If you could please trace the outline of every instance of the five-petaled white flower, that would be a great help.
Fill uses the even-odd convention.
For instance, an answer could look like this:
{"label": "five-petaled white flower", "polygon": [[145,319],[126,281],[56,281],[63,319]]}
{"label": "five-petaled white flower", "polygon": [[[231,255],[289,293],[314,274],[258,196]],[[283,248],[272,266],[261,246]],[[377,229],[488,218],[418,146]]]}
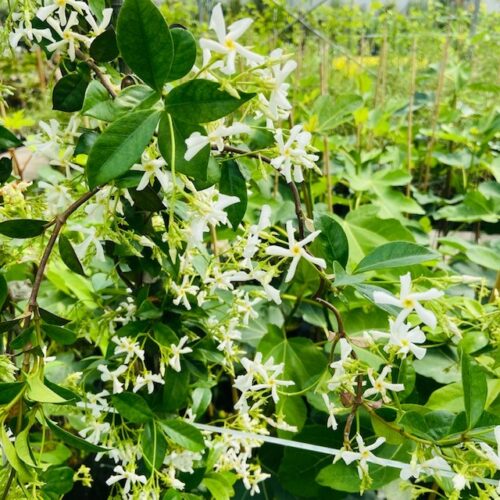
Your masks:
{"label": "five-petaled white flower", "polygon": [[77,12],[73,11],[70,16],[63,30],[59,23],[54,18],[48,18],[47,22],[54,30],[61,39],[48,45],[47,46],[47,50],[51,51],[51,52],[62,49],[67,46],[68,55],[71,61],[74,61],[78,42],[82,42],[88,45],[89,39],[85,36],[80,34],[75,31],[72,31],[72,28],[78,25],[78,16]]}
{"label": "five-petaled white flower", "polygon": [[386,377],[391,371],[391,366],[385,366],[382,371],[377,378],[374,378],[373,369],[369,368],[368,371],[368,377],[372,385],[372,387],[368,389],[364,392],[363,397],[368,397],[374,395],[380,394],[384,402],[390,402],[390,399],[387,395],[387,390],[395,391],[396,392],[404,390],[404,384],[397,384],[386,381]]}
{"label": "five-petaled white flower", "polygon": [[54,0],[54,2],[46,6],[39,8],[36,15],[39,19],[43,21],[47,20],[56,10],[58,15],[60,24],[62,26],[66,25],[67,20],[66,15],[66,7],[69,6],[75,10],[74,14],[88,12],[90,15],[89,6],[85,2],[78,0]]}
{"label": "five-petaled white flower", "polygon": [[212,51],[226,56],[225,64],[221,67],[221,71],[228,75],[235,73],[236,69],[235,64],[236,55],[239,54],[248,60],[255,63],[260,63],[264,60],[263,56],[256,54],[239,44],[237,41],[253,22],[251,18],[246,18],[239,20],[232,24],[226,29],[221,3],[219,3],[213,9],[211,18],[209,28],[215,31],[218,41],[215,41],[203,38],[200,39],[200,47],[205,51]]}
{"label": "five-petaled white flower", "polygon": [[164,381],[161,375],[157,374],[153,374],[152,372],[147,371],[142,375],[138,375],[133,389],[133,393],[139,391],[142,387],[147,386],[148,392],[150,394],[154,391],[154,383],[164,384]]}
{"label": "five-petaled white flower", "polygon": [[112,381],[113,385],[113,394],[117,394],[123,392],[123,382],[119,381],[119,377],[127,371],[128,367],[124,365],[119,366],[116,370],[110,371],[106,365],[97,365],[97,370],[101,372],[101,380],[105,382],[108,381]]}
{"label": "five-petaled white flower", "polygon": [[188,162],[195,156],[206,146],[210,144],[216,145],[218,151],[221,152],[224,150],[224,138],[241,134],[248,134],[251,130],[249,126],[242,123],[236,122],[229,126],[220,125],[206,136],[197,131],[192,133],[185,141],[187,148],[184,158]]}
{"label": "five-petaled white flower", "polygon": [[137,171],[143,171],[144,173],[136,189],[139,191],[145,189],[148,184],[153,184],[155,178],[158,180],[164,192],[169,192],[172,187],[171,173],[163,169],[166,165],[165,159],[159,158],[157,159],[143,159],[143,163],[134,165],[132,170]]}
{"label": "five-petaled white flower", "polygon": [[423,307],[419,301],[432,300],[442,297],[443,292],[433,288],[424,292],[411,292],[412,284],[410,272],[400,277],[401,286],[400,293],[400,297],[398,298],[386,292],[379,291],[375,291],[373,295],[375,303],[380,304],[387,304],[396,306],[403,309],[398,316],[398,321],[404,321],[413,310],[426,325],[432,328],[436,327],[437,320],[433,312]]}
{"label": "five-petaled white flower", "polygon": [[34,39],[39,43],[41,42],[42,38],[54,42],[51,31],[47,28],[43,29],[37,29],[33,27],[30,19],[23,14],[15,12],[12,13],[12,18],[16,23],[17,27],[9,33],[9,42],[12,48],[16,48],[18,45],[21,38],[24,37],[31,41]]}
{"label": "five-petaled white flower", "polygon": [[115,355],[126,354],[126,357],[123,364],[128,364],[133,358],[137,357],[144,361],[144,351],[140,348],[139,343],[127,337],[119,337],[115,335],[112,338],[112,340],[117,346],[114,351]]}
{"label": "five-petaled white flower", "polygon": [[441,471],[451,471],[451,467],[442,457],[436,456],[421,463],[417,463],[416,458],[412,458],[410,464],[407,464],[401,468],[400,479],[407,480],[413,477],[417,479],[423,474],[433,474],[438,473]]}
{"label": "five-petaled white flower", "polygon": [[307,153],[307,148],[311,141],[311,133],[302,130],[302,125],[296,125],[290,131],[289,138],[285,141],[283,137],[283,133],[282,129],[276,129],[275,138],[280,155],[271,160],[271,165],[283,174],[288,183],[292,182],[292,176],[296,183],[304,180],[302,168],[311,169],[316,168],[315,161],[318,160],[318,155]]}
{"label": "five-petaled white flower", "polygon": [[189,347],[184,347],[189,340],[188,336],[183,336],[180,340],[178,344],[171,344],[170,347],[171,352],[171,356],[169,360],[169,365],[177,372],[181,372],[180,357],[181,354],[186,354],[192,352],[192,349]]}
{"label": "five-petaled white flower", "polygon": [[172,281],[170,287],[176,297],[173,301],[174,305],[179,305],[181,302],[187,310],[191,310],[191,305],[186,295],[195,295],[199,292],[199,287],[191,283],[191,277],[187,275],[184,275],[182,283],[180,285]]}
{"label": "five-petaled white flower", "polygon": [[107,8],[102,11],[102,21],[98,24],[95,19],[89,11],[85,17],[85,18],[91,28],[91,35],[96,37],[103,33],[106,29],[110,23],[113,12],[113,8]]}
{"label": "five-petaled white flower", "polygon": [[322,397],[324,402],[329,416],[328,419],[327,423],[327,427],[331,427],[334,430],[336,430],[338,426],[335,416],[338,410],[330,400],[327,394],[323,392]]}
{"label": "five-petaled white flower", "polygon": [[292,258],[292,260],[285,278],[285,282],[289,282],[293,277],[300,259],[303,258],[315,265],[322,268],[326,268],[326,263],[324,259],[315,257],[308,253],[304,247],[315,239],[319,235],[321,231],[315,231],[302,240],[297,242],[294,236],[294,229],[291,221],[287,221],[286,226],[288,237],[288,242],[289,248],[287,249],[279,246],[273,245],[266,248],[266,252],[268,255]]}
{"label": "five-petaled white flower", "polygon": [[146,484],[147,478],[143,475],[139,475],[129,470],[125,470],[121,465],[117,465],[113,470],[115,474],[107,479],[106,484],[109,486],[121,480],[125,479],[125,484],[123,490],[124,495],[127,495],[131,489],[131,487],[137,483]]}
{"label": "five-petaled white flower", "polygon": [[101,441],[101,436],[107,434],[111,428],[110,424],[106,422],[99,422],[93,420],[89,426],[79,431],[79,434],[83,437],[89,442],[96,445]]}
{"label": "five-petaled white flower", "polygon": [[362,437],[360,434],[356,434],[355,438],[358,445],[358,452],[355,452],[346,450],[342,450],[339,457],[343,459],[345,463],[349,465],[351,463],[356,460],[358,460],[358,473],[361,479],[363,474],[367,472],[368,468],[367,463],[373,456],[372,451],[377,448],[385,442],[385,438],[381,437],[377,438],[373,444],[366,446]]}

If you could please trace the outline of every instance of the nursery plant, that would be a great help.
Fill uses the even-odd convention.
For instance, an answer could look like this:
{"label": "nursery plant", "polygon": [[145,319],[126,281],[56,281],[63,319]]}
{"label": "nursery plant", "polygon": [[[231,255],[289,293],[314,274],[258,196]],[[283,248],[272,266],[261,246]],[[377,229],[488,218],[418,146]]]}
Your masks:
{"label": "nursery plant", "polygon": [[[309,96],[310,107],[292,100],[291,80],[298,69],[294,54],[277,47],[267,53],[244,41],[252,32],[252,19],[244,16],[227,22],[221,4],[215,6],[205,27],[170,16],[168,6],[160,9],[150,0],[127,0],[111,9],[98,1],[12,2],[3,23],[3,64],[18,68],[19,59],[36,60],[43,83],[39,100],[50,96],[52,110],[38,120],[9,111],[16,89],[0,79],[0,433],[0,498],[127,498],[132,499],[345,498],[350,494],[442,498],[499,498],[500,437],[498,361],[499,303],[498,257],[493,246],[482,246],[449,236],[433,246],[431,229],[441,223],[497,223],[499,206],[497,140],[500,127],[496,111],[467,131],[440,130],[426,99],[397,106],[379,98],[372,109],[373,90],[358,73],[356,94]],[[413,108],[429,106],[414,120],[427,125],[429,142],[411,137],[409,154],[421,177],[408,167],[406,135],[388,146],[386,137],[404,127]],[[433,191],[440,168],[450,175],[441,201]],[[472,151],[469,178],[452,171]],[[466,110],[458,117],[450,104],[450,121],[471,118]]]}

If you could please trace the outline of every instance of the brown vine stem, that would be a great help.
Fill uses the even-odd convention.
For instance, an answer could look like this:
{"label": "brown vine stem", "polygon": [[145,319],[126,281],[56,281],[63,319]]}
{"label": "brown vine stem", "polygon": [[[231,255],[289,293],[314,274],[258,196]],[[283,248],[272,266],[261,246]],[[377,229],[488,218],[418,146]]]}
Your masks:
{"label": "brown vine stem", "polygon": [[117,95],[110,82],[93,59],[90,58],[80,50],[77,48],[75,52],[76,56],[81,60],[86,63],[89,67],[95,74],[98,79],[101,83],[106,89],[112,98],[115,98]]}
{"label": "brown vine stem", "polygon": [[[305,238],[305,215],[303,211],[299,192],[295,183],[293,182],[288,183],[294,202],[296,216],[297,216],[299,235],[301,240]],[[231,146],[225,145],[223,151],[227,153],[242,155],[259,160],[263,162],[272,165],[272,159],[257,152],[251,152]],[[212,150],[216,150],[217,146],[212,146]]]}

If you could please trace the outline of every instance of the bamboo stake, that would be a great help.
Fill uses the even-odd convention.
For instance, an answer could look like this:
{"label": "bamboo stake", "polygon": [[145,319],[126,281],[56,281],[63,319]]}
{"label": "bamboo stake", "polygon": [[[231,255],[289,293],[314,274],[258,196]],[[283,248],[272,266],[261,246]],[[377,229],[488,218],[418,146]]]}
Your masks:
{"label": "bamboo stake", "polygon": [[[326,179],[327,185],[326,194],[327,194],[326,198],[328,210],[333,212],[333,206],[332,191],[333,189],[330,168],[330,157],[328,136],[323,134],[323,174]],[[328,95],[328,79],[329,57],[329,52],[327,44],[324,41],[321,46],[321,56],[320,69],[321,83],[320,81],[322,95]]]}
{"label": "bamboo stake", "polygon": [[430,174],[430,169],[432,160],[432,156],[436,141],[436,131],[443,90],[444,88],[445,74],[448,58],[448,53],[450,38],[447,34],[444,44],[442,57],[439,70],[435,101],[431,125],[431,138],[428,147],[424,164],[424,173],[421,188],[424,191],[428,189]]}
{"label": "bamboo stake", "polygon": [[[412,43],[411,60],[411,68],[410,85],[409,98],[408,121],[407,150],[407,162],[408,173],[412,176],[413,164],[412,156],[413,138],[413,115],[414,97],[416,86],[416,78],[417,44],[416,38],[414,38]],[[410,196],[410,191],[412,179],[410,179],[406,192],[407,196]]]}

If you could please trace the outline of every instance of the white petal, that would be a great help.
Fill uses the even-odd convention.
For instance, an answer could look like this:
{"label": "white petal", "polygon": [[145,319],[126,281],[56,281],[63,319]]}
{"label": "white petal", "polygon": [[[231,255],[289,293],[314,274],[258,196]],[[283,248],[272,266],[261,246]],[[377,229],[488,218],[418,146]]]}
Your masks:
{"label": "white petal", "polygon": [[423,322],[428,326],[433,329],[436,327],[437,321],[436,316],[429,310],[424,308],[420,303],[416,302],[415,305],[415,311]]}
{"label": "white petal", "polygon": [[300,259],[300,257],[294,257],[292,260],[285,279],[285,282],[288,282],[292,280],[296,271],[296,269]]}
{"label": "white petal", "polygon": [[403,298],[410,294],[412,281],[411,280],[411,274],[409,271],[407,274],[400,276],[401,289],[400,290],[400,297]]}
{"label": "white petal", "polygon": [[379,291],[375,291],[373,294],[373,299],[376,304],[388,304],[396,306],[401,307],[402,305],[400,300],[394,296],[389,294],[390,293]]}

